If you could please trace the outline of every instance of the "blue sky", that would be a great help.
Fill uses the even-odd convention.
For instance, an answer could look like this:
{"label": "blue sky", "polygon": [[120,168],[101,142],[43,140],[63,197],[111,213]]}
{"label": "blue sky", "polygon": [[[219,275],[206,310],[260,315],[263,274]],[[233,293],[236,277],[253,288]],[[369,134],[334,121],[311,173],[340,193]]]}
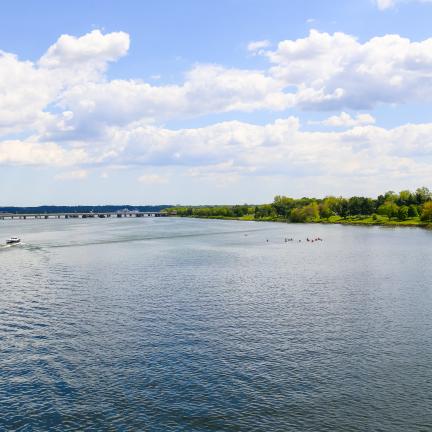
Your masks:
{"label": "blue sky", "polygon": [[385,190],[432,186],[432,33],[430,29],[432,3],[426,0],[288,1],[229,0],[212,2],[184,1],[92,1],[58,2],[16,1],[3,3],[0,19],[0,205],[138,203],[258,203],[271,201],[274,195],[375,195]]}

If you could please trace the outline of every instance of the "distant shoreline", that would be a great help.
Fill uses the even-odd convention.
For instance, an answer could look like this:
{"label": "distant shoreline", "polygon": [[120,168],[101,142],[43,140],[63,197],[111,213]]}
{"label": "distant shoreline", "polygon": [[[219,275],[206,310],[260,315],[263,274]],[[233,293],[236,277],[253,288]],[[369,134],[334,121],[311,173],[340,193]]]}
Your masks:
{"label": "distant shoreline", "polygon": [[373,218],[364,218],[360,219],[350,218],[335,220],[319,220],[299,222],[293,222],[287,219],[279,218],[266,218],[256,219],[252,217],[244,216],[246,217],[235,217],[213,216],[188,216],[170,215],[173,217],[194,219],[223,220],[241,221],[260,222],[276,222],[296,225],[299,224],[311,224],[334,225],[366,226],[400,227],[432,229],[432,223],[423,222],[415,219],[403,221],[392,220],[386,221],[381,220],[379,221],[369,221]]}
{"label": "distant shoreline", "polygon": [[280,195],[275,196],[272,203],[255,205],[246,204],[238,205],[194,206],[178,206],[165,210],[169,214],[190,217],[217,219],[272,221],[298,223],[323,223],[373,226],[404,226],[432,228],[432,192],[426,187],[420,187],[414,191],[404,190],[397,193],[390,191],[375,198],[360,196],[353,196],[349,198],[339,197],[329,195],[324,198],[316,198],[310,197],[296,198]]}
{"label": "distant shoreline", "polygon": [[113,213],[119,211],[157,212],[173,207],[170,205],[163,204],[159,205],[131,205],[127,204],[113,205],[52,205],[30,206],[0,206],[0,215],[10,214],[14,214],[18,215],[23,214],[42,214],[40,215],[49,214],[66,213],[70,214],[77,213]]}

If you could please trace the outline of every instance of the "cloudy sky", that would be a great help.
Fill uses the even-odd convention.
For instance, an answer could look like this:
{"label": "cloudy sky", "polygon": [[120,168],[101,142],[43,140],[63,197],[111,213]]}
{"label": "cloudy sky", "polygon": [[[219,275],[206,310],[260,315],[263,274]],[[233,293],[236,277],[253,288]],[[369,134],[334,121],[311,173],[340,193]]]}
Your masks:
{"label": "cloudy sky", "polygon": [[292,196],[373,194],[432,184],[432,0],[229,0],[90,1],[12,1],[3,2],[0,18],[0,205],[74,204],[235,203],[267,203],[278,193]]}

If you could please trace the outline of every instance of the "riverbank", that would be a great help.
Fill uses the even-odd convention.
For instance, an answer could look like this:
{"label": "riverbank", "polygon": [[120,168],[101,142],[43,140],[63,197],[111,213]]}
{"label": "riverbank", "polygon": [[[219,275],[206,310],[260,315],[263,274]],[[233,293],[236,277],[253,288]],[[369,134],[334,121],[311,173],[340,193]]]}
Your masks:
{"label": "riverbank", "polygon": [[349,198],[330,196],[323,198],[315,198],[311,197],[295,198],[279,195],[275,196],[272,203],[254,205],[256,204],[178,206],[167,209],[167,213],[179,216],[235,220],[273,221],[299,223],[329,223],[359,225],[396,226],[425,227],[432,227],[432,193],[427,187],[422,187],[413,192],[406,190],[397,193],[389,191],[375,199],[367,197],[353,196]]}
{"label": "riverbank", "polygon": [[[390,219],[386,217],[380,216],[374,218],[373,216],[367,217],[363,217],[355,216],[343,218],[338,216],[333,216],[327,219],[321,218],[306,221],[302,223],[319,224],[332,224],[353,225],[376,226],[408,227],[417,227],[421,228],[432,229],[432,223],[425,222],[421,221],[418,217],[405,220]],[[180,217],[184,217],[202,219],[231,220],[265,222],[276,222],[298,224],[296,223],[284,218],[273,217],[255,218],[254,215],[246,215],[239,217],[217,216],[177,216]]]}

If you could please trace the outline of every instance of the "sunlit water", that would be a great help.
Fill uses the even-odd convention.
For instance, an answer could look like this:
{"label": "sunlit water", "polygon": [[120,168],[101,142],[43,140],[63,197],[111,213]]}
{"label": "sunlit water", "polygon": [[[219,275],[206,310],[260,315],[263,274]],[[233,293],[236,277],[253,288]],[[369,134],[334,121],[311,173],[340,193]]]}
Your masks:
{"label": "sunlit water", "polygon": [[[397,229],[198,220],[167,218],[0,221],[0,241],[14,235],[22,237],[23,245],[0,248],[0,431],[32,431],[105,430],[116,431],[432,431],[432,232],[419,229]],[[320,236],[325,241],[310,243],[305,238]],[[286,243],[284,237],[296,239]]]}

